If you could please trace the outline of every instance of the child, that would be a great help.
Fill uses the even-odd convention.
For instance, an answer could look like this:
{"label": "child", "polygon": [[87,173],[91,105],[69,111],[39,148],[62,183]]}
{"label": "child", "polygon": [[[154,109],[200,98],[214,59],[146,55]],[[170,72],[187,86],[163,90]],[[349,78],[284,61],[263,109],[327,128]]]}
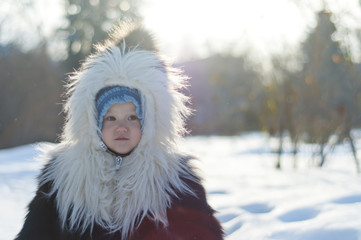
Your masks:
{"label": "child", "polygon": [[39,178],[39,187],[34,198],[29,205],[29,210],[22,229],[16,239],[52,240],[61,239],[189,239],[222,239],[223,231],[219,223],[213,215],[214,211],[207,203],[204,189],[190,164],[190,158],[180,153],[178,146],[182,136],[185,132],[184,121],[190,112],[185,103],[189,100],[178,90],[184,86],[185,77],[176,69],[172,68],[157,55],[150,35],[141,29],[130,26],[121,26],[104,45],[97,45],[97,52],[86,60],[80,70],[70,77],[70,81],[65,109],[67,117],[60,143],[52,149],[45,150],[44,158],[48,161]]}

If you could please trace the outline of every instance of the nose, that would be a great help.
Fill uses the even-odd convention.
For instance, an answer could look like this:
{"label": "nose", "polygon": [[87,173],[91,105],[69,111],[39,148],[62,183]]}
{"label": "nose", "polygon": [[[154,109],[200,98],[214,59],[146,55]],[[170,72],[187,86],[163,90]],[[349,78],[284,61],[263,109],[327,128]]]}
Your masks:
{"label": "nose", "polygon": [[119,132],[127,132],[128,130],[128,126],[127,128],[126,124],[122,123],[118,123],[117,128],[116,126],[116,131]]}

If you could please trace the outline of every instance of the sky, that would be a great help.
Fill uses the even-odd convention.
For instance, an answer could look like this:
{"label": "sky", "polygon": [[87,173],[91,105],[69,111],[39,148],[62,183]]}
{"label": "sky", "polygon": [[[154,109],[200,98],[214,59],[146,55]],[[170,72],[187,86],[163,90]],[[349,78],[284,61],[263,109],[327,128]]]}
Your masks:
{"label": "sky", "polygon": [[178,59],[192,58],[194,53],[198,57],[206,57],[215,52],[227,52],[235,55],[246,52],[254,59],[261,60],[275,54],[296,51],[299,43],[304,40],[308,33],[316,24],[315,12],[323,8],[323,4],[335,14],[335,21],[340,25],[340,29],[357,29],[361,20],[361,13],[358,0],[345,0],[341,1],[333,0],[305,0],[301,1],[295,0],[221,0],[184,0],[180,1],[166,0],[145,0],[141,12],[144,17],[145,26],[154,31],[159,39],[162,48],[170,55]]}
{"label": "sky", "polygon": [[226,51],[238,53],[247,50],[250,46],[254,46],[257,50],[258,54],[263,55],[270,51],[279,51],[285,47],[293,47],[295,43],[300,41],[303,36],[310,19],[303,21],[302,18],[309,18],[312,16],[306,16],[293,4],[287,0],[280,0],[268,1],[262,0],[246,1],[242,0],[238,1],[232,0],[195,0],[171,1],[163,0],[157,1],[147,0],[150,6],[143,10],[144,20],[146,26],[154,30],[159,38],[163,48],[168,52],[180,58],[188,58],[191,51],[197,54],[197,56],[204,57],[213,52]]}
{"label": "sky", "polygon": [[[335,13],[334,21],[339,25],[340,32],[334,38],[344,40],[352,43],[355,57],[359,62],[361,54],[359,50],[361,48],[355,38],[350,38],[348,32],[360,27],[361,13],[359,0],[271,0],[177,0],[140,0],[140,13],[143,17],[145,27],[153,32],[159,43],[160,48],[167,56],[180,61],[195,58],[204,58],[215,53],[221,52],[236,55],[246,53],[253,59],[260,61],[268,58],[273,54],[293,53],[299,48],[299,43],[305,39],[308,32],[316,25],[315,12],[325,6]],[[32,14],[29,9],[33,8],[36,12],[31,21],[19,19],[11,19],[10,23],[0,29],[0,41],[6,42],[20,32],[13,32],[13,26],[21,26],[18,30],[30,35],[34,31],[33,27],[43,21],[42,33],[49,37],[55,28],[63,24],[62,11],[64,2],[60,0],[46,1],[48,0],[22,1],[2,0],[0,11],[0,24],[8,14],[17,11],[23,15]],[[21,8],[19,2],[34,3],[25,5],[28,9]],[[31,47],[31,42],[24,38],[23,45]]]}
{"label": "sky", "polygon": [[[50,1],[46,0],[33,0],[35,1],[19,0],[15,1],[11,0],[1,0],[0,9],[0,42],[4,42],[6,43],[15,39],[21,43],[25,49],[30,49],[39,40],[36,31],[40,31],[42,35],[48,37],[54,32],[55,28],[60,26],[63,22],[62,18],[63,14],[62,9],[64,8],[61,0],[54,0]],[[19,36],[28,36],[20,39]],[[37,27],[41,25],[41,29]],[[32,42],[29,38],[33,39]]]}

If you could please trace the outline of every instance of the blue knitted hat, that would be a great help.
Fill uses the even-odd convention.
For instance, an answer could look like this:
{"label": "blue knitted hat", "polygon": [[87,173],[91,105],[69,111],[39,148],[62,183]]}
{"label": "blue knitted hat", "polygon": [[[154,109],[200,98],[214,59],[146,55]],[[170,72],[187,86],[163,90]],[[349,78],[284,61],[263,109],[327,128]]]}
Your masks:
{"label": "blue knitted hat", "polygon": [[143,126],[144,119],[143,118],[143,114],[142,107],[141,98],[140,94],[138,90],[122,86],[110,86],[103,88],[97,93],[96,97],[97,119],[97,125],[99,130],[102,130],[103,118],[106,114],[111,106],[116,103],[121,103],[132,102],[136,107],[136,112],[141,121],[141,125]]}

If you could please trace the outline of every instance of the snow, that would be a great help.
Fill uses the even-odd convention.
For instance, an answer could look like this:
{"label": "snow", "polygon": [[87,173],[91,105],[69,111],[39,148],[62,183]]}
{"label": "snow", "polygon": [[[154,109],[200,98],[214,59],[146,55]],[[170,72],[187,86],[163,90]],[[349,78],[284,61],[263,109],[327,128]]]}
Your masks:
{"label": "snow", "polygon": [[[277,141],[260,132],[233,137],[186,137],[184,145],[185,149],[200,159],[194,163],[203,177],[203,182],[206,188],[209,203],[217,210],[216,216],[222,224],[226,232],[226,240],[299,240],[361,240],[361,176],[357,175],[354,161],[349,145],[344,143],[337,146],[323,168],[315,167],[318,159],[311,156],[315,146],[303,144],[297,158],[297,169],[293,168],[294,162],[292,154],[287,150],[282,159],[283,170],[274,169],[276,157],[272,150],[276,148]],[[36,188],[36,178],[43,164],[35,159],[38,153],[37,147],[47,143],[38,143],[0,151],[0,240],[13,239],[20,229],[23,223],[27,205],[34,195]],[[357,139],[357,150],[361,152],[361,132],[354,132]]]}

